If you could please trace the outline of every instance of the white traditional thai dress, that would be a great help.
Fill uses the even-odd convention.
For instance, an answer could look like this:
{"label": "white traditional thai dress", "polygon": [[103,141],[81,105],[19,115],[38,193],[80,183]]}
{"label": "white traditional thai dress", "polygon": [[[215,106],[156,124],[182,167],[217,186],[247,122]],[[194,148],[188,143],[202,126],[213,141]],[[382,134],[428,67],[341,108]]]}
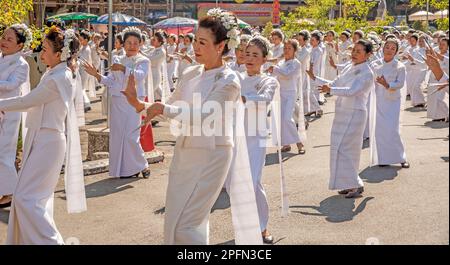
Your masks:
{"label": "white traditional thai dress", "polygon": [[427,67],[425,62],[423,58],[424,54],[424,50],[417,45],[409,48],[404,52],[409,54],[413,57],[414,61],[407,60],[404,62],[406,67],[406,80],[407,90],[411,97],[411,105],[414,106],[425,103],[425,99],[422,90],[422,86],[426,76],[427,72]]}
{"label": "white traditional thai dress", "polygon": [[[367,117],[367,103],[370,93],[374,88],[374,75],[368,63],[366,62],[356,65],[350,64],[341,72],[335,80],[330,83],[331,90],[330,93],[337,96],[335,111],[335,115],[331,129],[330,168],[330,176],[329,189],[334,190],[351,189],[361,187],[364,185],[358,174],[363,139],[363,135]],[[319,77],[316,78],[317,83],[325,84],[330,82]]]}
{"label": "white traditional thai dress", "polygon": [[65,166],[65,192],[67,203],[67,209],[69,213],[78,213],[86,210],[86,202],[80,141],[74,101],[75,95],[75,89],[73,85],[73,75],[64,61],[46,72],[38,86],[27,95],[5,99],[0,99],[0,111],[28,111],[26,124],[28,131],[24,145],[23,164],[19,174],[19,179],[14,194],[9,218],[7,244],[64,244],[64,240],[56,227],[53,217],[53,207],[54,193],[60,174],[63,162]]}
{"label": "white traditional thai dress", "polygon": [[[171,57],[168,57],[167,61],[167,65],[168,81],[170,89],[172,90],[175,88],[175,84],[173,80],[174,78],[178,78],[178,61]],[[166,49],[167,53],[167,56],[171,55],[175,55],[177,46],[175,43],[171,45],[167,45]]]}
{"label": "white traditional thai dress", "polygon": [[[90,97],[86,99],[85,100],[85,104],[90,104],[89,98],[94,98],[96,97],[95,84],[95,78],[87,73],[83,68],[80,71],[83,88],[85,92]],[[92,65],[93,65],[92,54],[91,49],[89,45],[85,45],[87,46],[82,46],[79,52],[79,58],[87,62]]]}
{"label": "white traditional thai dress", "polygon": [[[324,72],[323,71],[323,50],[318,46],[312,48],[310,57],[310,61],[313,65],[313,69],[312,69],[315,76],[323,76]],[[310,80],[309,106],[309,108],[310,112],[314,112],[320,110],[321,110],[319,103],[320,98],[320,94],[318,90],[318,83],[314,80]],[[308,66],[308,70],[309,68],[311,66]]]}
{"label": "white traditional thai dress", "polygon": [[[166,52],[162,46],[157,48],[156,48],[147,56],[150,60],[151,64],[151,73],[153,81],[154,100],[157,100],[161,101],[163,98],[163,101],[170,96],[170,91],[169,84],[167,78],[167,69],[166,56]],[[153,100],[150,100],[151,103]]]}
{"label": "white traditional thai dress", "polygon": [[402,101],[402,96],[406,97],[406,88],[405,84],[406,76],[406,70],[404,64],[395,59],[390,62],[385,62],[383,58],[380,65],[374,68],[376,76],[384,76],[389,86],[389,90],[377,82],[375,83],[376,101],[376,115],[375,138],[376,149],[377,155],[373,157],[372,165],[385,165],[405,163],[407,160],[405,151],[400,134],[400,120]]}
{"label": "white traditional thai dress", "polygon": [[119,92],[125,89],[129,75],[133,73],[136,80],[138,97],[142,100],[148,95],[152,95],[151,86],[146,87],[146,81],[151,83],[148,79],[150,64],[149,59],[139,53],[138,55],[131,57],[124,56],[115,58],[115,63],[120,63],[126,67],[125,73],[118,71],[113,71],[107,76],[101,77],[101,83],[107,87],[111,96],[110,119],[109,156],[109,175],[113,177],[122,177],[135,175],[148,167],[148,163],[144,157],[144,152],[140,144],[140,131],[135,129],[140,126],[141,121],[141,117],[127,101],[125,97]]}
{"label": "white traditional thai dress", "polygon": [[[240,89],[239,80],[236,74],[226,66],[206,71],[202,65],[187,67],[177,87],[165,106],[163,116],[179,122],[183,128],[177,138],[172,162],[169,171],[169,181],[166,196],[166,206],[164,230],[164,244],[208,244],[209,240],[208,231],[208,223],[210,212],[223,186],[231,164],[233,153],[232,113],[222,112],[216,118],[223,124],[227,123],[232,126],[222,126],[219,133],[213,131],[211,135],[202,134],[201,125],[213,110],[201,112],[201,108],[207,102],[215,103],[224,110],[226,102],[236,102],[240,96]],[[197,117],[195,121],[193,117]]]}
{"label": "white traditional thai dress", "polygon": [[331,57],[335,63],[339,60],[338,59],[337,53],[334,46],[334,43],[328,44],[330,43],[324,43],[325,47],[325,52],[324,56],[326,56],[324,62],[324,78],[330,80],[332,80],[336,78],[337,74],[337,69],[331,66],[329,58]]}
{"label": "white traditional thai dress", "polygon": [[[281,112],[281,144],[283,146],[301,142],[300,136],[294,119],[294,112],[299,94],[300,84],[300,72],[301,66],[299,61],[295,58],[288,61],[282,61],[273,68],[273,75],[276,76],[280,84]],[[301,115],[300,119],[305,117]]]}
{"label": "white traditional thai dress", "polygon": [[[15,167],[16,153],[20,125],[22,116],[19,112],[7,112],[2,119],[3,120],[2,125],[0,128],[0,196],[12,194],[17,183],[18,175]],[[29,65],[22,56],[21,51],[12,55],[4,56],[0,53],[0,100],[27,94],[30,90],[29,71]],[[22,139],[25,139],[24,132],[26,131],[22,130]]]}
{"label": "white traditional thai dress", "polygon": [[246,99],[246,110],[245,121],[247,148],[250,161],[251,173],[253,181],[255,192],[261,230],[264,231],[267,227],[269,216],[269,207],[265,191],[262,182],[262,173],[265,163],[267,134],[268,130],[267,115],[267,108],[273,98],[275,91],[281,87],[276,78],[268,76],[264,74],[249,76],[245,71],[241,83],[242,89],[241,93]]}
{"label": "white traditional thai dress", "polygon": [[[448,97],[444,90],[439,91],[435,92],[438,88],[437,86],[433,86],[428,88],[427,95],[427,117],[431,119],[446,119],[449,115],[449,108]],[[440,62],[441,67],[448,76],[449,70],[449,57],[447,52],[443,59]],[[432,73],[428,84],[433,84],[438,83],[436,79]]]}

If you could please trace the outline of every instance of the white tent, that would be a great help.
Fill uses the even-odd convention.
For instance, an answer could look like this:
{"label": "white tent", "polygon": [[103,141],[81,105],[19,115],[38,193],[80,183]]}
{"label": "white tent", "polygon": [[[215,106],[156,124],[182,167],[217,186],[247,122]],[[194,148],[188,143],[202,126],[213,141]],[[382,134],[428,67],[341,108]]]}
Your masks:
{"label": "white tent", "polygon": [[[408,17],[410,21],[426,21],[427,19],[427,12],[425,11],[419,11],[412,14]],[[428,20],[434,20],[437,18],[434,13],[428,12],[428,13]]]}

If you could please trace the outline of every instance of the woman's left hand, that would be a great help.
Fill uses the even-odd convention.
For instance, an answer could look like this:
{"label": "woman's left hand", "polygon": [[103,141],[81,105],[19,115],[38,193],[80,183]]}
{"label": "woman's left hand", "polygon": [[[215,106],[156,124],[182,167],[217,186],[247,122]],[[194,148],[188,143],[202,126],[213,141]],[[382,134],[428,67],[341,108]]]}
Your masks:
{"label": "woman's left hand", "polygon": [[384,76],[380,76],[376,77],[376,82],[380,84],[386,88],[387,89],[389,88],[389,84],[387,82]]}
{"label": "woman's left hand", "polygon": [[145,123],[147,123],[151,122],[152,119],[157,116],[163,114],[164,106],[164,104],[160,102],[154,102],[146,111],[147,115],[145,118]]}
{"label": "woman's left hand", "polygon": [[122,71],[124,74],[126,69],[122,64],[114,64],[111,66],[111,70],[114,71]]}
{"label": "woman's left hand", "polygon": [[330,86],[325,84],[325,85],[320,86],[319,91],[323,93],[329,93],[331,89],[331,88]]}

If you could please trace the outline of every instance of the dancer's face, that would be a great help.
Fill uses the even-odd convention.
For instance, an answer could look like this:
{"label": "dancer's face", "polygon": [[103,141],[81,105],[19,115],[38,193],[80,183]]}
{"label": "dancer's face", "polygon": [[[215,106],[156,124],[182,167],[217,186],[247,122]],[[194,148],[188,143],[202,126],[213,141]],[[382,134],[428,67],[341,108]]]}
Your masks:
{"label": "dancer's face", "polygon": [[115,49],[118,50],[122,48],[122,45],[119,40],[116,39],[114,45]]}
{"label": "dancer's face", "polygon": [[1,51],[3,55],[11,55],[16,53],[21,50],[22,50],[23,46],[23,43],[18,44],[18,39],[13,29],[6,29],[0,39],[0,51]]}
{"label": "dancer's face", "polygon": [[364,62],[367,61],[370,56],[365,50],[365,47],[361,44],[356,44],[352,50],[352,61],[354,65],[359,64]]}
{"label": "dancer's face", "polygon": [[211,30],[207,28],[200,27],[197,32],[195,36],[195,40],[193,46],[195,54],[196,61],[201,64],[205,64],[206,67],[211,64],[218,62],[222,57],[222,53],[224,49],[224,41],[223,41],[215,45],[216,39]]}
{"label": "dancer's face", "polygon": [[245,63],[247,71],[250,74],[255,74],[260,72],[262,66],[266,61],[266,57],[263,56],[263,54],[262,50],[258,46],[250,44],[251,45],[248,45],[245,51]]}
{"label": "dancer's face", "polygon": [[246,53],[246,44],[241,42],[240,47],[235,50],[237,62],[240,65],[245,63]]}
{"label": "dancer's face", "polygon": [[390,62],[395,56],[397,52],[397,45],[391,42],[387,42],[384,46],[383,51],[384,56],[384,60],[387,62]]}
{"label": "dancer's face", "polygon": [[300,34],[297,38],[298,43],[299,41],[300,46],[302,46],[302,47],[306,45],[306,41],[305,41],[303,36],[301,35]]}
{"label": "dancer's face", "polygon": [[439,43],[439,49],[442,55],[443,54],[447,52],[449,47],[448,45],[448,41],[444,39],[443,41],[442,39]]}
{"label": "dancer's face", "polygon": [[128,36],[124,43],[124,47],[127,57],[131,57],[137,55],[140,49],[140,39],[134,36]]}
{"label": "dancer's face", "polygon": [[42,62],[51,68],[55,66],[61,62],[61,52],[55,52],[54,49],[53,45],[49,40],[45,39],[43,43],[43,48],[40,55]]}
{"label": "dancer's face", "polygon": [[151,39],[151,45],[156,48],[160,47],[161,45],[161,44],[155,36],[154,35]]}
{"label": "dancer's face", "polygon": [[286,60],[289,60],[294,58],[295,54],[295,50],[292,44],[290,43],[285,43],[284,48],[284,55]]}

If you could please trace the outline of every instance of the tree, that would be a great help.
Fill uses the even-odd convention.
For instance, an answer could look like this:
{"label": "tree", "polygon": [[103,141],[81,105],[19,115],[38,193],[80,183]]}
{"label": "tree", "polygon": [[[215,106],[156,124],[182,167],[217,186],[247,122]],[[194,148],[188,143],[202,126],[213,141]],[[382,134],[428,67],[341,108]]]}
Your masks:
{"label": "tree", "polygon": [[305,0],[306,6],[301,6],[286,15],[282,14],[281,19],[283,23],[282,29],[288,37],[304,29],[312,30],[313,29],[318,29],[324,31],[332,29],[338,32],[340,32],[346,29],[352,29],[352,30],[364,28],[368,26],[367,16],[371,9],[377,5],[375,1],[368,2],[357,0],[342,0],[343,18],[330,19],[329,16],[330,11],[336,7],[336,0]]}
{"label": "tree", "polygon": [[261,34],[263,34],[261,35],[267,38],[269,38],[271,33],[273,30],[273,25],[270,21],[268,22],[267,22]]}
{"label": "tree", "polygon": [[346,19],[348,17],[352,17],[358,20],[366,20],[367,16],[370,11],[377,3],[374,1],[369,2],[365,1],[355,0],[343,0],[342,4],[343,10],[343,15]]}
{"label": "tree", "polygon": [[[447,8],[448,8],[448,0],[429,0],[429,6],[435,9],[439,10],[443,10]],[[411,7],[418,7],[423,8],[421,7],[426,7],[427,0],[410,0],[409,4],[410,4]]]}
{"label": "tree", "polygon": [[0,0],[0,9],[2,13],[0,17],[0,25],[9,26],[15,23],[19,23],[25,21],[28,16],[28,12],[33,10],[33,0]]}
{"label": "tree", "polygon": [[447,18],[441,18],[437,19],[436,23],[437,25],[438,30],[440,30],[444,31],[449,30],[449,18],[445,17]]}
{"label": "tree", "polygon": [[324,30],[330,27],[328,16],[330,11],[336,4],[336,0],[305,0],[306,5],[298,7],[292,12],[291,12],[286,15],[281,13],[282,29],[288,37],[304,29],[312,30],[313,29],[319,29]]}

